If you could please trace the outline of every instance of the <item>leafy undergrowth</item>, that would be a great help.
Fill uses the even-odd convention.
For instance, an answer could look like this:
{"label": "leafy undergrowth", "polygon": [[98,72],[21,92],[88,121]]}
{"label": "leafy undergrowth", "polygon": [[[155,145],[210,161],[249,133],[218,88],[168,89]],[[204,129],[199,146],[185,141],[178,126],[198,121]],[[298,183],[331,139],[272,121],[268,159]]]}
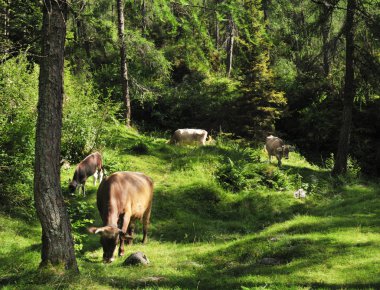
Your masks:
{"label": "leafy undergrowth", "polygon": [[[126,249],[126,256],[137,251],[145,252],[151,263],[147,266],[135,267],[123,267],[124,258],[117,258],[113,264],[102,264],[102,250],[97,236],[87,234],[85,228],[91,224],[101,225],[96,206],[96,186],[92,186],[92,179],[88,180],[86,197],[77,194],[73,197],[65,196],[73,224],[80,276],[57,270],[37,270],[40,259],[40,228],[37,222],[29,222],[0,214],[0,283],[5,289],[22,288],[41,288],[108,289],[115,288],[174,289],[241,289],[260,288],[279,289],[342,288],[347,289],[380,288],[380,191],[378,184],[354,179],[332,179],[327,171],[309,164],[298,153],[293,153],[280,170],[273,164],[268,164],[263,149],[246,149],[230,141],[225,141],[204,147],[181,147],[167,145],[165,139],[140,135],[132,132],[109,133],[115,137],[108,147],[102,150],[107,173],[123,170],[144,172],[155,180],[155,193],[148,244],[141,246],[141,224],[136,230],[135,244]],[[68,178],[72,177],[74,166],[62,172],[62,187],[65,194]],[[307,199],[295,199],[292,192],[301,187],[307,191]]]}

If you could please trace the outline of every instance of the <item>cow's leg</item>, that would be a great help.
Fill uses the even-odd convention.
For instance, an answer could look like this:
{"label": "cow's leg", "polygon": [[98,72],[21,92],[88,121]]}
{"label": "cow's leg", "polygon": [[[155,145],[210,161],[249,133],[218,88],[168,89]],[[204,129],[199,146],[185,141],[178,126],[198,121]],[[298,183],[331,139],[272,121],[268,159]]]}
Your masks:
{"label": "cow's leg", "polygon": [[98,171],[96,170],[93,176],[94,178],[94,186],[96,186],[96,182],[98,178]]}
{"label": "cow's leg", "polygon": [[135,224],[134,220],[131,220],[127,230],[127,234],[132,238],[129,238],[127,241],[127,245],[132,245],[133,243],[133,237],[135,228]]}
{"label": "cow's leg", "polygon": [[149,207],[145,213],[144,212],[143,221],[143,238],[142,243],[144,244],[146,243],[148,238],[147,237],[148,228],[150,221],[151,210],[151,206],[149,206]]}
{"label": "cow's leg", "polygon": [[99,183],[101,183],[103,179],[104,172],[103,171],[105,170],[101,169],[99,172]]}
{"label": "cow's leg", "polygon": [[[120,217],[122,223],[121,228],[122,232],[125,233],[126,233],[130,222],[130,216],[132,216],[128,213],[125,213],[123,217]],[[124,245],[125,239],[121,238],[120,239],[119,255],[118,253],[119,256],[124,256]]]}
{"label": "cow's leg", "polygon": [[281,161],[281,156],[276,156],[278,161],[278,165],[280,168],[282,164]]}
{"label": "cow's leg", "polygon": [[85,184],[80,185],[82,186],[83,195],[85,198],[86,194],[85,189]]}

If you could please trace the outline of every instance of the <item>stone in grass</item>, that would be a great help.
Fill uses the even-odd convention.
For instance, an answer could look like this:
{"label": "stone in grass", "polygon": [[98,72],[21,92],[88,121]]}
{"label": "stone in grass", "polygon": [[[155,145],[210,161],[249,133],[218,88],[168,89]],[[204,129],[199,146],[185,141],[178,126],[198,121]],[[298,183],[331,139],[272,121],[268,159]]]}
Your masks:
{"label": "stone in grass", "polygon": [[149,259],[148,259],[144,253],[140,252],[137,252],[132,254],[124,261],[123,265],[127,266],[132,265],[146,265],[150,263]]}
{"label": "stone in grass", "polygon": [[281,263],[280,260],[273,258],[268,257],[261,259],[259,263],[265,265],[277,265]]}

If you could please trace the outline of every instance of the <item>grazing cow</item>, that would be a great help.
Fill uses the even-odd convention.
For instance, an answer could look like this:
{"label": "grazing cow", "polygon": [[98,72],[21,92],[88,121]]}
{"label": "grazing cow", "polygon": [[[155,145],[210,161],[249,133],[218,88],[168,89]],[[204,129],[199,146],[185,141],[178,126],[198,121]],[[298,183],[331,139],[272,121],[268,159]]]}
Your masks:
{"label": "grazing cow", "polygon": [[289,145],[285,145],[284,141],[281,139],[277,137],[271,135],[266,138],[266,143],[265,147],[268,153],[269,161],[270,163],[271,161],[271,157],[275,155],[278,161],[278,166],[282,166],[281,160],[283,156],[286,159],[290,158],[289,157],[289,152],[291,151],[291,147]]}
{"label": "grazing cow", "polygon": [[113,261],[113,254],[119,239],[120,241],[119,252],[119,256],[124,256],[124,241],[127,240],[128,244],[132,244],[135,220],[140,219],[143,224],[143,238],[142,243],[147,243],[147,232],[150,218],[153,196],[153,184],[152,179],[142,173],[136,172],[116,172],[105,179],[100,185],[97,192],[97,206],[103,223],[103,227],[92,227],[87,230],[92,233],[101,235],[101,242],[103,249],[103,261],[109,263]]}
{"label": "grazing cow", "polygon": [[171,144],[179,144],[177,145],[186,144],[190,144],[188,145],[194,144],[205,145],[208,133],[206,130],[200,129],[177,129],[173,134],[170,141],[168,142]]}
{"label": "grazing cow", "polygon": [[77,187],[79,186],[79,193],[81,188],[85,197],[85,185],[87,178],[93,175],[94,177],[94,185],[96,185],[96,181],[99,177],[99,182],[101,182],[103,177],[104,171],[101,154],[97,152],[91,154],[78,164],[75,170],[73,178],[69,183],[69,189],[70,193],[74,193]]}

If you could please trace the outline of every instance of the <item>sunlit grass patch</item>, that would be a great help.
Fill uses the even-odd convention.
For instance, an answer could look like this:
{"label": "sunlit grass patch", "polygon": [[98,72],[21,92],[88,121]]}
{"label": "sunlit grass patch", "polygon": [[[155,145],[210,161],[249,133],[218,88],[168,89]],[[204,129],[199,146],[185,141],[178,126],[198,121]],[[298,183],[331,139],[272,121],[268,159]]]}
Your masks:
{"label": "sunlit grass patch", "polygon": [[[39,226],[8,217],[0,216],[0,238],[5,241],[0,249],[0,285],[13,288],[17,282],[18,287],[88,289],[197,289],[283,289],[380,288],[379,274],[380,214],[380,194],[377,183],[351,181],[346,183],[332,178],[327,170],[311,165],[298,152],[292,152],[289,160],[285,160],[280,169],[274,161],[269,165],[264,150],[221,141],[215,145],[201,147],[193,146],[171,146],[162,138],[147,137],[137,132],[120,128],[109,133],[119,133],[108,147],[101,150],[108,175],[118,171],[140,171],[152,177],[155,184],[151,223],[148,233],[149,242],[142,246],[142,224],[137,222],[134,245],[126,248],[125,257],[118,257],[113,264],[102,264],[102,248],[97,235],[87,233],[85,224],[73,222],[74,235],[82,235],[75,240],[82,245],[76,250],[80,273],[79,277],[62,274],[52,275],[47,271],[36,271],[39,263],[41,239]],[[96,193],[98,185],[94,186],[92,176],[86,183],[86,198],[78,194],[71,196],[66,195],[67,180],[72,177],[76,163],[68,169],[61,169],[61,184],[72,218],[82,220],[87,217],[96,226],[102,225],[96,205]],[[237,171],[227,177],[241,176],[243,182],[234,190],[224,187],[217,176],[218,170],[227,164],[228,160],[233,161],[232,169]],[[150,261],[150,265],[137,267],[121,265],[128,255],[138,251],[144,252]],[[293,194],[298,188],[304,188],[307,193],[306,198],[296,199]],[[146,152],[135,150],[145,148]]]}

